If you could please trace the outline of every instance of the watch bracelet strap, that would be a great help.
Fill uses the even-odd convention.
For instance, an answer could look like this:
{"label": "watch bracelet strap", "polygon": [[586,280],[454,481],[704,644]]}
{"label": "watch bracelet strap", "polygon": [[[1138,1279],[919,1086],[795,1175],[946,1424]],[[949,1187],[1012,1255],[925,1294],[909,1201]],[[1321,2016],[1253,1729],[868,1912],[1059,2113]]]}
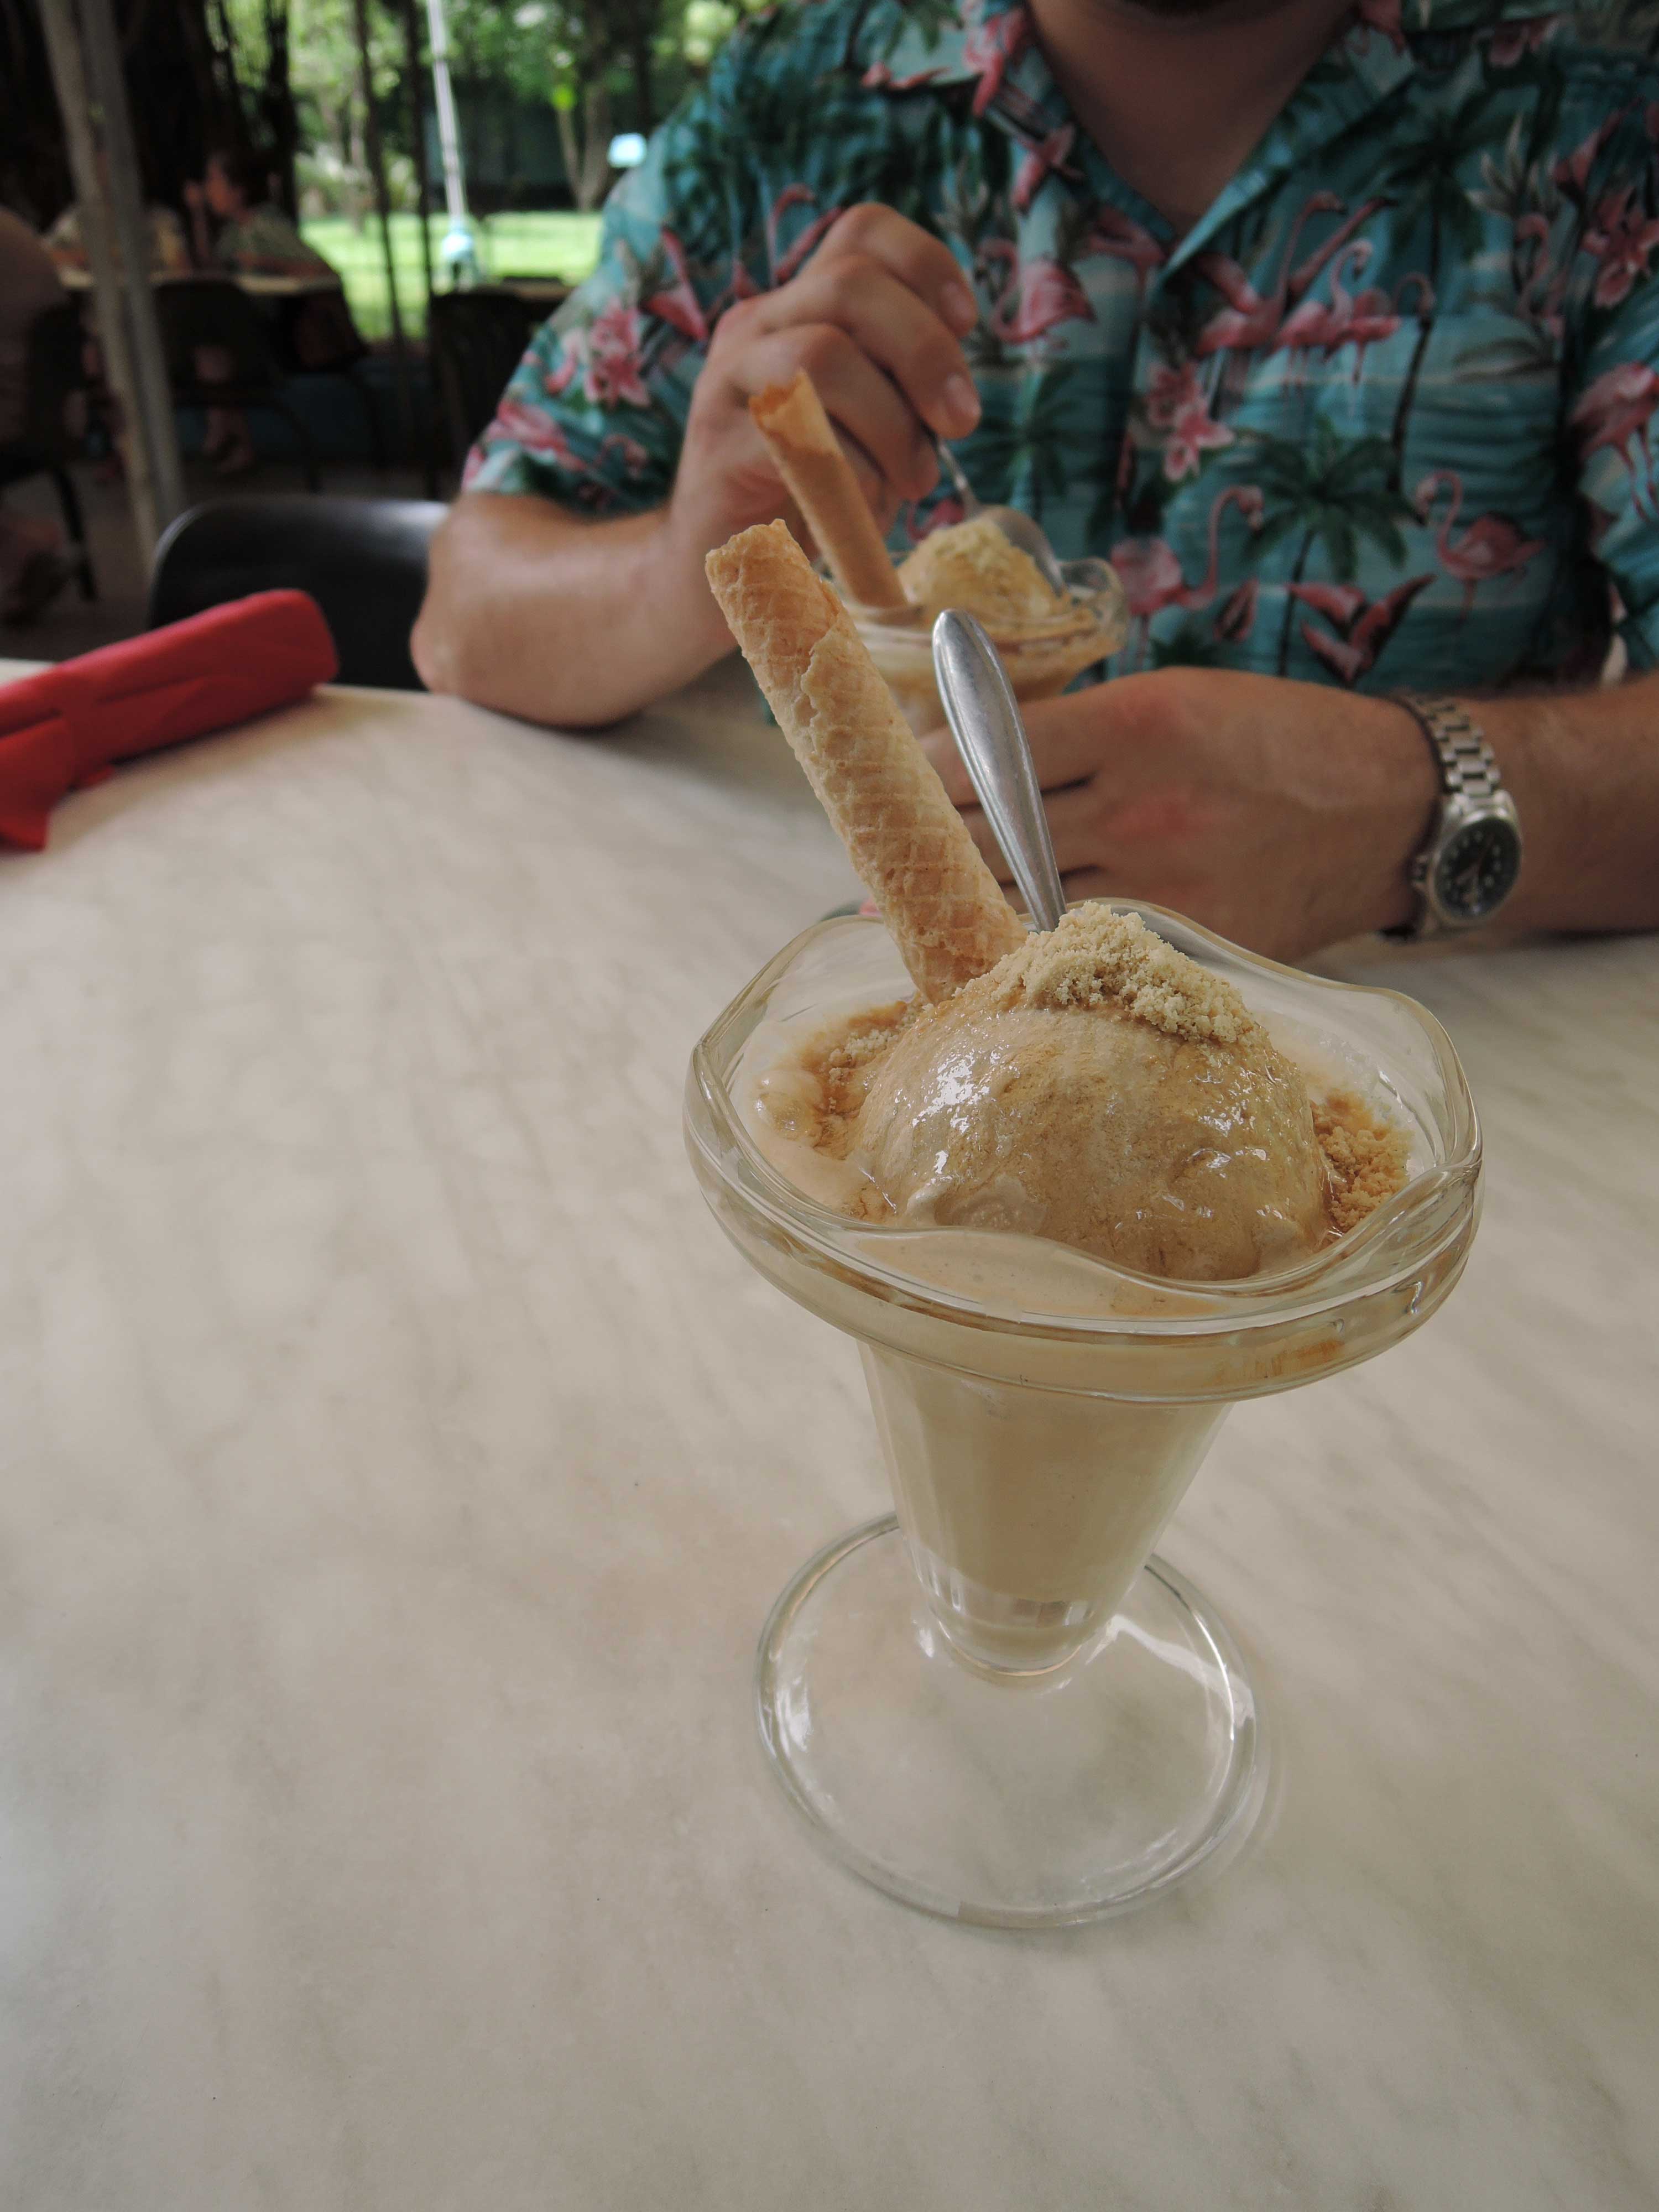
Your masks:
{"label": "watch bracelet strap", "polygon": [[1484,802],[1496,797],[1503,787],[1497,760],[1480,728],[1457,700],[1401,690],[1388,696],[1416,720],[1436,757],[1445,793]]}
{"label": "watch bracelet strap", "polygon": [[[1402,690],[1385,695],[1416,721],[1437,761],[1443,798],[1490,805],[1504,790],[1497,762],[1481,731],[1459,702],[1449,697]],[[1448,925],[1437,915],[1425,882],[1427,864],[1437,842],[1433,838],[1413,864],[1411,879],[1417,896],[1417,911],[1410,921],[1384,928],[1380,934],[1395,941],[1409,943],[1445,934]]]}

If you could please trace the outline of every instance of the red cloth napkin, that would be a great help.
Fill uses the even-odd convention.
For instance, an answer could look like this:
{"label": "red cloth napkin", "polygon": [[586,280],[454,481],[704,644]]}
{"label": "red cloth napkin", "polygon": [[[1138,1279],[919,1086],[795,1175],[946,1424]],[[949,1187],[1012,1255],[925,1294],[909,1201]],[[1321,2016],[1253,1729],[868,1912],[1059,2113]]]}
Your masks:
{"label": "red cloth napkin", "polygon": [[46,842],[50,808],[70,790],[99,780],[118,761],[206,734],[292,702],[337,672],[338,660],[326,621],[314,599],[297,591],[274,591],[253,595],[58,665],[0,688],[0,841],[39,851]]}

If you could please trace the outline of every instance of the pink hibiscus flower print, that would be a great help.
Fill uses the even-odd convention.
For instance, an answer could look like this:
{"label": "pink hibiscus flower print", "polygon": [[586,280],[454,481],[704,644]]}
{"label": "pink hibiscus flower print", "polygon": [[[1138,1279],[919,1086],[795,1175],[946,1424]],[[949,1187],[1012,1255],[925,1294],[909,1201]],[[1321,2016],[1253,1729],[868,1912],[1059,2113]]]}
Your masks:
{"label": "pink hibiscus flower print", "polygon": [[682,242],[672,228],[665,228],[660,234],[661,249],[672,273],[672,281],[644,301],[644,311],[669,324],[677,332],[695,343],[705,343],[710,334],[708,322],[692,283],[687,257]]}
{"label": "pink hibiscus flower print", "polygon": [[583,394],[592,404],[608,409],[624,404],[647,409],[652,404],[650,394],[641,378],[639,363],[642,334],[637,309],[619,299],[603,310],[586,328],[569,331],[563,338],[568,358],[581,368]]}
{"label": "pink hibiscus flower print", "polygon": [[1612,113],[1573,150],[1554,164],[1550,173],[1552,181],[1572,200],[1582,205],[1592,167],[1630,111],[1628,106]]}
{"label": "pink hibiscus flower print", "polygon": [[1638,280],[1647,277],[1650,258],[1659,242],[1659,220],[1646,220],[1635,203],[1634,187],[1629,186],[1603,195],[1584,233],[1583,246],[1601,264],[1593,295],[1595,306],[1610,308],[1625,301]]}
{"label": "pink hibiscus flower print", "polygon": [[1194,368],[1189,362],[1177,368],[1159,368],[1152,378],[1146,404],[1147,418],[1155,428],[1164,431],[1163,470],[1169,481],[1178,482],[1200,470],[1203,453],[1231,445],[1236,433],[1212,417]]}
{"label": "pink hibiscus flower print", "polygon": [[574,470],[580,465],[560,425],[554,418],[533,406],[509,397],[504,398],[484,437],[486,441],[495,437],[507,438],[527,453],[550,459],[562,466]]}

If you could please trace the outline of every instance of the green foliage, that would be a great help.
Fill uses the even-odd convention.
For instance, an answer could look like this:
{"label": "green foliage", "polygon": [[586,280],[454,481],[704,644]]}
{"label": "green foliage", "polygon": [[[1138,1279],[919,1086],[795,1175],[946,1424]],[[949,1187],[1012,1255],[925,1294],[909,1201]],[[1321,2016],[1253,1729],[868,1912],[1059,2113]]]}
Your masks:
{"label": "green foliage", "polygon": [[[599,254],[599,218],[572,212],[514,212],[486,219],[480,225],[486,269],[536,272],[574,284],[592,272]],[[301,222],[302,235],[340,274],[355,321],[367,339],[384,338],[391,330],[385,267],[377,224],[358,230],[346,219],[325,217]],[[391,219],[393,257],[404,328],[417,339],[425,327],[424,273],[417,217],[400,213]],[[428,228],[434,262],[447,227],[446,217],[432,216]]]}
{"label": "green foliage", "polygon": [[[459,80],[505,86],[520,100],[574,112],[595,80],[605,81],[621,127],[649,120],[636,112],[642,94],[631,71],[637,59],[647,62],[660,111],[705,70],[739,21],[764,6],[767,0],[520,0],[516,6],[489,0],[447,0],[451,66]],[[290,77],[306,144],[325,172],[325,149],[337,167],[352,160],[353,111],[362,96],[354,0],[289,0]],[[374,88],[388,148],[410,155],[407,101],[400,95],[407,63],[402,5],[368,0]],[[222,0],[239,75],[246,83],[263,75],[268,51],[268,0]],[[426,11],[422,0],[417,11],[424,59]]]}

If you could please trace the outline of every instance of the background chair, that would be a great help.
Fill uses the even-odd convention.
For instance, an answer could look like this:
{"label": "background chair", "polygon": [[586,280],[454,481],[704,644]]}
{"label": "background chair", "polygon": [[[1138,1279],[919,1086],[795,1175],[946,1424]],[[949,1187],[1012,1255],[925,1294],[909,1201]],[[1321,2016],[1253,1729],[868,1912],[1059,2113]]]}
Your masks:
{"label": "background chair", "polygon": [[499,284],[432,295],[428,347],[441,420],[453,463],[459,469],[473,441],[491,418],[505,387],[547,311]]}
{"label": "background chair", "polygon": [[96,599],[96,585],[78,496],[67,465],[76,449],[66,420],[68,398],[87,386],[80,310],[74,301],[66,301],[46,311],[30,328],[27,342],[25,425],[21,437],[0,445],[0,488],[42,474],[52,479],[59,503],[64,530],[77,557],[80,594],[87,602]]}
{"label": "background chair", "polygon": [[[273,349],[271,325],[253,301],[228,277],[185,277],[158,283],[153,289],[174,404],[207,408],[263,408],[275,413],[289,424],[300,447],[301,465],[308,489],[319,489],[317,452],[310,432],[282,393],[282,376]],[[207,348],[222,354],[229,366],[224,379],[203,379],[198,356]]]}
{"label": "background chair", "polygon": [[447,509],[438,501],[318,496],[234,498],[197,507],[175,520],[160,541],[150,596],[149,624],[153,628],[260,590],[304,589],[319,602],[329,623],[341,661],[341,682],[404,690],[422,689],[409,652],[410,635],[425,592],[429,539]]}

